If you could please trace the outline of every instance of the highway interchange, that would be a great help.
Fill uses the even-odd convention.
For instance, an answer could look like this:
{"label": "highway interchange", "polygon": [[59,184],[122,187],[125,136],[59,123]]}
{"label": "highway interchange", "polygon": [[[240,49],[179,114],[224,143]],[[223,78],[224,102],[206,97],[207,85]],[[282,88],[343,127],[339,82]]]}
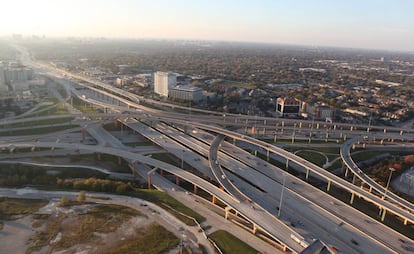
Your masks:
{"label": "highway interchange", "polygon": [[[313,176],[325,182],[328,190],[334,185],[349,192],[351,204],[355,197],[360,197],[388,212],[402,218],[402,226],[414,224],[414,213],[413,204],[389,192],[385,199],[386,190],[363,173],[352,160],[350,153],[351,148],[359,143],[366,145],[376,137],[384,145],[390,140],[413,141],[413,130],[373,126],[327,123],[289,119],[276,119],[252,116],[243,116],[193,109],[183,113],[187,109],[163,103],[157,105],[158,109],[142,106],[143,99],[147,105],[157,103],[92,79],[60,70],[53,69],[30,62],[37,69],[64,84],[65,90],[87,102],[103,108],[106,113],[83,116],[88,118],[115,119],[131,130],[140,134],[189,165],[199,173],[189,171],[127,150],[120,141],[112,136],[96,123],[83,128],[97,141],[97,145],[88,145],[76,143],[52,142],[4,139],[0,144],[0,148],[12,151],[17,148],[57,148],[69,151],[85,151],[112,154],[128,160],[138,175],[149,177],[149,170],[141,173],[137,163],[168,172],[206,191],[226,205],[229,211],[236,212],[252,223],[253,231],[261,230],[284,247],[295,253],[303,251],[305,247],[292,239],[291,234],[300,236],[309,243],[317,238],[342,253],[414,253],[414,242],[374,219],[358,211],[348,204],[340,201],[280,168],[247,152],[236,145],[239,141],[253,146],[267,158],[274,158],[294,169],[305,172],[307,178]],[[302,139],[324,138],[331,140],[345,140],[341,149],[341,158],[348,169],[371,188],[367,190],[329,172],[279,147],[255,138],[260,135],[269,139],[283,138]],[[0,126],[6,127],[18,123],[29,122],[40,118],[1,119]],[[82,87],[90,90],[83,94],[74,88],[72,83],[67,78],[83,80]],[[68,116],[46,116],[47,119],[63,118]],[[279,200],[284,190],[283,203]]]}

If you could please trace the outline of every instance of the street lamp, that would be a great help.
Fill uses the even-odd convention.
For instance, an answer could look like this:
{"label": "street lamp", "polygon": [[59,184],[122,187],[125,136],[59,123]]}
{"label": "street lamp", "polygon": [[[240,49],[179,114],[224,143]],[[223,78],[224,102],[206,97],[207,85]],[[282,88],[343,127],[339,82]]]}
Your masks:
{"label": "street lamp", "polygon": [[396,169],[391,167],[389,168],[390,172],[390,173],[386,187],[383,198],[381,199],[385,199],[385,198],[387,194],[388,188],[391,180],[392,174],[395,170],[396,172]]}
{"label": "street lamp", "polygon": [[278,213],[277,217],[280,218],[281,212],[282,207],[283,197],[285,186],[286,175],[288,174],[284,173],[283,174],[283,182],[281,194],[280,200]]}

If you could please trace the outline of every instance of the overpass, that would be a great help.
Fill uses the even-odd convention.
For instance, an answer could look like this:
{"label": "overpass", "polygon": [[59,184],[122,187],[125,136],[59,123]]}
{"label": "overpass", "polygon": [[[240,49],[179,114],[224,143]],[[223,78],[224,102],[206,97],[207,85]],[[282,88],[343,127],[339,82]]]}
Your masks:
{"label": "overpass", "polygon": [[[397,205],[402,207],[409,211],[410,213],[414,213],[414,204],[400,197],[394,193],[389,191],[381,185],[376,182],[363,172],[353,160],[351,156],[351,149],[356,143],[363,142],[368,142],[368,136],[365,137],[355,137],[349,140],[344,143],[340,150],[341,157],[346,167],[357,177],[364,183],[369,186],[369,193],[373,189],[379,193],[382,197],[382,199],[386,198],[390,200]],[[386,209],[383,209],[381,220],[384,220],[386,212]],[[408,224],[408,219],[405,217],[404,224]],[[383,208],[382,205],[378,207]]]}
{"label": "overpass", "polygon": [[93,152],[109,154],[131,160],[135,164],[134,162],[140,162],[163,170],[179,177],[201,188],[214,197],[220,200],[230,208],[234,210],[251,222],[254,226],[254,230],[261,229],[269,235],[295,253],[298,253],[304,249],[302,246],[298,245],[295,241],[290,238],[290,234],[297,233],[283,223],[268,216],[257,216],[257,213],[246,204],[238,202],[230,195],[208,182],[186,171],[167,163],[144,156],[130,152],[114,148],[107,147],[65,143],[45,142],[17,142],[19,143],[7,144],[0,144],[0,149],[27,148],[31,148],[35,147],[40,148],[60,148],[78,150],[85,150]]}

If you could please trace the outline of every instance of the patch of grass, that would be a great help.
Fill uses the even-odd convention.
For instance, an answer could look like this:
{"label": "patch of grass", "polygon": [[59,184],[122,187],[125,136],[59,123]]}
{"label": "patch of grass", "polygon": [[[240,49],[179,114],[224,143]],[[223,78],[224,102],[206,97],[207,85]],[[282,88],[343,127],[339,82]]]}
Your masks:
{"label": "patch of grass", "polygon": [[308,150],[304,151],[305,150],[297,152],[297,155],[303,158],[308,161],[312,162],[312,163],[317,165],[321,167],[326,163],[326,160],[324,156],[316,152],[317,151],[313,152]]}
{"label": "patch of grass", "polygon": [[380,154],[386,153],[383,151],[365,151],[363,152],[362,152],[355,154],[352,155],[352,159],[356,162],[358,162],[366,160],[376,156]]}
{"label": "patch of grass", "polygon": [[56,132],[58,131],[70,129],[74,127],[75,126],[71,124],[71,125],[58,126],[54,126],[41,128],[34,128],[25,130],[21,130],[4,132],[0,132],[0,136],[12,136],[29,135],[44,134],[52,132]]}
{"label": "patch of grass", "polygon": [[171,154],[165,153],[154,153],[156,154],[152,154],[152,158],[158,160],[162,161],[169,164],[175,165],[180,167],[181,165],[180,161],[175,160],[173,159]]}
{"label": "patch of grass", "polygon": [[8,220],[13,219],[13,217],[20,215],[27,215],[35,212],[39,209],[44,206],[49,202],[45,200],[35,199],[26,199],[4,198],[0,198],[0,219],[4,220]]}
{"label": "patch of grass", "polygon": [[[164,192],[154,190],[138,189],[132,194],[135,196],[142,199],[147,200],[160,206],[172,213],[176,217],[181,220],[188,225],[195,225],[194,221],[174,211],[175,210],[194,218],[200,223],[205,221],[205,217],[202,216],[178,201]],[[165,205],[171,206],[174,210],[170,209]]]}
{"label": "patch of grass", "polygon": [[75,118],[71,117],[66,117],[64,118],[48,119],[38,120],[30,122],[25,122],[13,124],[10,125],[10,127],[14,127],[16,128],[20,127],[24,127],[40,125],[46,125],[59,124],[69,122],[73,120]]}
{"label": "patch of grass", "polygon": [[223,253],[226,254],[238,253],[239,254],[255,254],[259,253],[259,252],[233,235],[223,230],[218,230],[208,236],[218,245],[218,246]]}
{"label": "patch of grass", "polygon": [[167,230],[163,227],[157,224],[153,223],[148,228],[144,233],[137,238],[131,239],[125,243],[119,246],[114,247],[101,253],[108,254],[122,254],[137,253],[154,254],[163,253],[173,248],[178,245],[180,241],[174,234]]}

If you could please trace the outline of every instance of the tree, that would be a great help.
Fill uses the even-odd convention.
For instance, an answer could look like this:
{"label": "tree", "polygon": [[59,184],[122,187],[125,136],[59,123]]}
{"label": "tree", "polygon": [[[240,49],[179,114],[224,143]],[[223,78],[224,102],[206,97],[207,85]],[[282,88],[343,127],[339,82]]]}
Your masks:
{"label": "tree", "polygon": [[60,202],[59,202],[58,206],[63,207],[61,206],[65,206],[69,204],[69,200],[66,195],[63,195],[61,198]]}
{"label": "tree", "polygon": [[81,203],[85,202],[86,198],[86,194],[85,191],[80,191],[77,197],[77,201],[80,203]]}

